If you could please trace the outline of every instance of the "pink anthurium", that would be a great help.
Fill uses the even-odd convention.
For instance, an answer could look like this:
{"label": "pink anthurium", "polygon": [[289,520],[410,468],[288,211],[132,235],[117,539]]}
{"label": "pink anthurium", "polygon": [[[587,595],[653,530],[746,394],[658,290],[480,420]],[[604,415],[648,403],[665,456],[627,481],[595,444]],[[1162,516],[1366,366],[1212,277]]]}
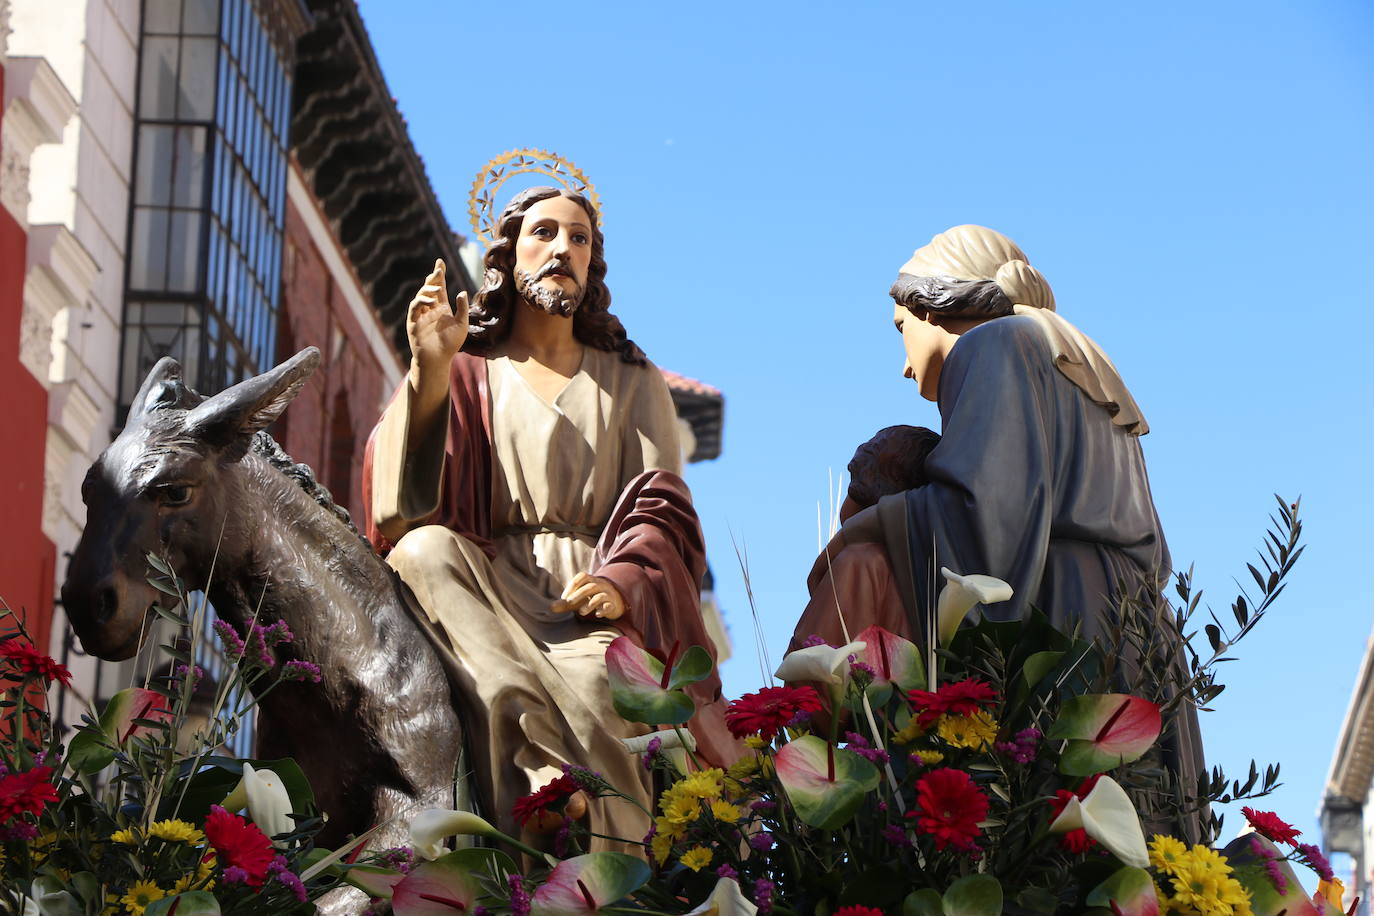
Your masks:
{"label": "pink anthurium", "polygon": [[925,688],[927,684],[924,668],[919,651],[914,643],[873,624],[858,634],[856,640],[864,644],[864,648],[858,653],[859,659],[875,671],[874,680],[868,689],[871,701],[877,706],[885,703],[890,696],[892,684],[905,691]]}
{"label": "pink anthurium", "polygon": [[642,649],[629,638],[622,636],[613,641],[606,651],[606,662],[613,703],[617,713],[626,720],[651,725],[675,725],[687,722],[695,712],[695,705],[681,688],[704,678],[710,673],[713,664],[707,650],[697,645],[680,653],[677,645],[665,656]]}
{"label": "pink anthurium", "polygon": [[171,721],[174,716],[166,697],[154,690],[132,687],[118,692],[110,699],[100,717],[98,730],[85,728],[72,740],[69,749],[68,762],[77,772],[94,773],[108,765],[114,758],[116,748],[155,729],[156,724]]}
{"label": "pink anthurium", "polygon": [[1162,722],[1159,706],[1141,698],[1123,694],[1098,694],[1074,697],[1065,701],[1058,717],[1046,735],[1047,739],[1068,741],[1060,759],[1059,771],[1068,775],[1089,776],[1139,759],[1155,741],[1161,732]]}
{"label": "pink anthurium", "polygon": [[1110,908],[1114,916],[1159,916],[1159,902],[1154,883],[1149,873],[1142,868],[1127,866],[1116,871],[1087,895],[1086,902],[1089,906]]}
{"label": "pink anthurium", "polygon": [[560,862],[533,895],[531,916],[589,916],[629,895],[649,880],[651,873],[648,865],[637,857],[615,852],[598,852],[579,856]]}
{"label": "pink anthurium", "polygon": [[849,821],[868,793],[876,788],[880,780],[880,772],[872,763],[851,751],[840,749],[819,737],[808,735],[789,742],[776,753],[774,760],[777,776],[800,819],[809,825],[823,829],[835,829]]}
{"label": "pink anthurium", "polygon": [[420,864],[392,887],[391,904],[395,916],[452,916],[473,911],[478,894],[477,883],[459,857],[451,855]]}

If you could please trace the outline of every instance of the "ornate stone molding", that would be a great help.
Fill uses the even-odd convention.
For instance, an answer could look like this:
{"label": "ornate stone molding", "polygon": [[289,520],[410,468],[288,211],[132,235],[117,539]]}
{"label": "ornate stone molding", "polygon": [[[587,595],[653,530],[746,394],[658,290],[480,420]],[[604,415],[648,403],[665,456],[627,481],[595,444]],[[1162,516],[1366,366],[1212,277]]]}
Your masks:
{"label": "ornate stone molding", "polygon": [[25,279],[20,344],[20,361],[47,388],[53,379],[50,370],[59,341],[54,341],[52,331],[54,319],[63,308],[84,306],[97,272],[95,261],[65,226],[57,223],[31,227],[28,244],[28,269]]}
{"label": "ornate stone molding", "polygon": [[29,161],[35,148],[40,144],[61,142],[65,126],[77,110],[77,103],[45,58],[22,56],[5,60],[5,112],[0,140],[0,201],[22,225],[27,225],[27,211],[29,199]]}
{"label": "ornate stone molding", "polygon": [[5,64],[7,56],[8,38],[13,30],[10,25],[10,0],[0,0],[0,65]]}

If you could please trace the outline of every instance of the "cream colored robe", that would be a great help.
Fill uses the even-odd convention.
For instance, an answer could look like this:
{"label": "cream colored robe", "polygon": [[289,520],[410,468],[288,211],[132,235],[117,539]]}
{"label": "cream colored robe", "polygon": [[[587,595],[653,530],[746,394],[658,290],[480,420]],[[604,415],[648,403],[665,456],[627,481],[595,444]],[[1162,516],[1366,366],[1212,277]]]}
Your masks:
{"label": "cream colored robe", "polygon": [[[604,660],[605,648],[621,633],[613,624],[549,610],[575,573],[589,571],[597,539],[626,483],[649,468],[681,473],[676,416],[665,381],[653,365],[627,365],[615,354],[588,347],[579,371],[552,403],[544,402],[504,356],[488,360],[492,459],[492,560],[472,541],[440,525],[414,526],[437,509],[444,462],[444,429],[437,430],[415,455],[405,455],[410,404],[407,385],[384,415],[375,436],[372,471],[373,512],[376,525],[397,545],[387,558],[446,637],[461,689],[461,704],[478,789],[495,809],[484,813],[505,831],[517,830],[510,811],[515,800],[559,776],[564,762],[600,771],[610,783],[650,807],[649,775],[616,739],[646,730],[621,719],[612,708]],[[648,817],[622,798],[593,802],[592,830],[638,842],[649,829]]]}

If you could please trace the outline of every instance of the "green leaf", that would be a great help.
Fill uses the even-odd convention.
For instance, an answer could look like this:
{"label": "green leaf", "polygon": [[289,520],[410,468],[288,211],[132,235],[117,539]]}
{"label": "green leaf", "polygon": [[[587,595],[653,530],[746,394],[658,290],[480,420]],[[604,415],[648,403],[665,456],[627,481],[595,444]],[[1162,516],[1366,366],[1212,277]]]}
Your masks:
{"label": "green leaf", "polygon": [[1041,651],[1033,654],[1023,664],[1022,671],[1023,677],[1028,687],[1033,687],[1037,684],[1051,671],[1057,666],[1065,654],[1060,651]]}
{"label": "green leaf", "polygon": [[999,880],[989,875],[974,874],[963,877],[953,883],[943,896],[943,907],[945,916],[1001,916],[1003,904],[1003,893]]}
{"label": "green leaf", "polygon": [[220,916],[221,910],[217,899],[209,891],[197,890],[183,893],[174,897],[166,897],[153,902],[144,910],[144,916],[168,916],[172,911],[173,902],[176,903],[175,916]]}
{"label": "green leaf", "polygon": [[904,900],[902,906],[902,916],[944,916],[943,904],[940,894],[933,889],[927,888],[910,893]]}

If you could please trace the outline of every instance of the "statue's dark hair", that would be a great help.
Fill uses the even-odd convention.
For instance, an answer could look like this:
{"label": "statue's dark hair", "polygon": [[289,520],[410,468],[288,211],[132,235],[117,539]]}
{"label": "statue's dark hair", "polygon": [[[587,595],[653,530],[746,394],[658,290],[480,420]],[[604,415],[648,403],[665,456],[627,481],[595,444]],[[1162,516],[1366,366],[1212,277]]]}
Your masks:
{"label": "statue's dark hair", "polygon": [[917,277],[901,273],[889,292],[896,303],[905,307],[918,317],[924,318],[926,314],[939,317],[984,319],[1007,316],[1013,313],[1013,303],[993,280],[960,280],[949,277]]}
{"label": "statue's dark hair", "polygon": [[850,480],[848,495],[853,501],[863,507],[874,505],[882,497],[925,485],[928,481],[924,466],[926,458],[940,441],[940,435],[927,428],[904,425],[897,425],[882,429],[871,439],[859,446],[848,465]]}
{"label": "statue's dark hair", "polygon": [[607,269],[604,253],[604,237],[597,223],[596,212],[589,200],[581,194],[555,187],[535,187],[518,194],[501,213],[497,227],[497,237],[484,257],[484,279],[469,308],[469,333],[464,349],[482,355],[488,355],[509,337],[520,297],[514,281],[515,247],[526,213],[535,203],[560,195],[576,202],[587,212],[592,228],[592,250],[584,298],[573,315],[573,335],[581,343],[604,351],[618,353],[624,362],[638,365],[647,362],[644,353],[628,336],[620,320],[610,313],[611,294],[604,281]]}

